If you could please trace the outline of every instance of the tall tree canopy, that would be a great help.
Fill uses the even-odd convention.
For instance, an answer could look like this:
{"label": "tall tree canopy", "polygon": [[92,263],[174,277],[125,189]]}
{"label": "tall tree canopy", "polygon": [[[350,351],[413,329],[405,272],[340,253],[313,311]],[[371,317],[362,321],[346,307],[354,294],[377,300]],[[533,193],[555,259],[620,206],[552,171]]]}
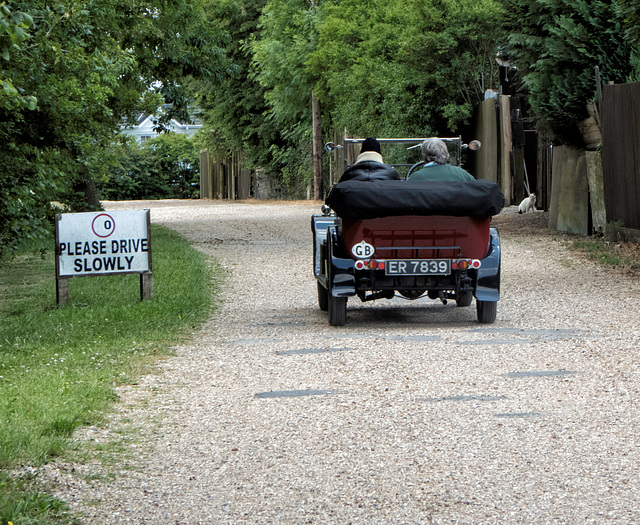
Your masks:
{"label": "tall tree canopy", "polygon": [[392,0],[376,0],[365,2],[354,0],[326,0],[319,9],[318,44],[307,63],[318,79],[323,102],[329,105],[336,124],[360,134],[441,134],[454,132],[470,120],[474,104],[481,100],[485,88],[494,87],[495,51],[499,34],[500,4],[493,0]]}
{"label": "tall tree canopy", "polygon": [[616,13],[621,20],[625,29],[625,32],[629,42],[636,50],[640,44],[640,0],[615,0],[614,5]]}
{"label": "tall tree canopy", "polygon": [[266,106],[259,109],[266,119],[253,122],[276,122],[284,142],[270,148],[281,153],[277,158],[285,164],[300,163],[300,155],[292,155],[291,138],[298,149],[309,138],[312,88],[322,103],[324,129],[345,129],[357,135],[397,135],[458,133],[469,120],[485,89],[497,87],[495,58],[499,48],[517,69],[529,96],[533,116],[538,127],[551,130],[561,142],[579,144],[575,123],[586,116],[586,104],[595,94],[594,67],[598,65],[603,81],[623,82],[635,78],[633,64],[639,62],[634,52],[639,40],[638,0],[265,0],[257,26],[243,43],[250,41],[255,77],[247,66],[242,78],[266,99]]}
{"label": "tall tree canopy", "polygon": [[262,30],[254,48],[259,80],[267,90],[266,96],[277,119],[295,121],[309,114],[311,88],[316,88],[324,108],[323,112],[335,126],[346,127],[353,133],[395,134],[451,131],[470,118],[472,104],[481,99],[484,88],[491,85],[501,12],[500,4],[494,0],[333,0],[314,2],[302,0],[270,0],[263,11]]}
{"label": "tall tree canopy", "polygon": [[[311,179],[311,102],[313,89],[321,100],[324,129],[348,129],[351,134],[384,135],[454,133],[470,119],[474,102],[481,100],[484,88],[495,87],[497,82],[494,57],[499,35],[501,7],[497,0],[267,0],[256,4],[243,0],[225,0],[217,3],[216,20],[232,35],[226,49],[234,64],[227,77],[194,87],[208,110],[204,117],[222,142],[234,148],[268,144],[270,154],[259,159],[251,152],[252,161],[262,162],[285,179],[296,178]],[[247,139],[260,133],[261,143]]]}
{"label": "tall tree canopy", "polygon": [[202,117],[207,135],[204,145],[213,151],[223,151],[244,152],[246,161],[252,166],[261,166],[268,165],[272,158],[270,151],[272,145],[280,142],[278,128],[269,116],[264,90],[257,81],[252,65],[252,54],[249,44],[258,30],[259,19],[265,0],[227,0],[216,2],[210,6],[210,15],[215,24],[222,28],[228,36],[225,45],[225,55],[228,61],[224,74],[211,78],[197,78],[190,82],[189,86],[199,107],[203,112]]}
{"label": "tall tree canopy", "polygon": [[[202,144],[215,153],[242,152],[246,163],[253,168],[262,167],[272,176],[272,180],[287,193],[294,193],[302,188],[310,173],[310,156],[306,149],[309,133],[305,126],[308,118],[304,101],[295,118],[288,118],[282,112],[282,105],[275,112],[271,105],[276,101],[271,95],[272,88],[290,91],[288,78],[283,78],[273,85],[261,77],[261,69],[256,67],[253,44],[260,39],[260,35],[279,26],[263,20],[270,15],[266,0],[221,0],[211,4],[209,13],[215,24],[222,28],[229,37],[225,44],[225,55],[228,61],[224,74],[215,78],[197,80],[189,83],[189,87],[196,101],[203,111],[202,118],[206,137]],[[284,100],[285,110],[296,104],[291,100]],[[283,54],[272,57],[284,62],[286,58]],[[301,96],[310,99],[310,92]]]}
{"label": "tall tree canopy", "polygon": [[305,65],[315,45],[316,2],[312,0],[269,0],[263,8],[259,21],[259,34],[254,37],[251,43],[253,54],[253,65],[257,81],[262,88],[269,108],[269,120],[279,128],[284,143],[272,146],[273,158],[287,186],[294,187],[296,180],[309,184],[312,179],[312,91],[316,80]]}
{"label": "tall tree canopy", "polygon": [[263,166],[291,187],[311,181],[311,92],[321,101],[324,130],[343,129],[354,135],[418,135],[459,133],[469,120],[485,89],[497,87],[495,53],[500,48],[518,69],[529,96],[534,118],[564,142],[575,143],[574,124],[585,116],[585,105],[595,94],[594,67],[598,65],[603,81],[624,82],[638,74],[636,48],[640,39],[637,0],[78,0],[21,0],[0,6],[0,160],[4,168],[0,175],[0,254],[22,239],[46,231],[46,203],[52,199],[64,200],[81,208],[92,181],[109,162],[120,120],[141,110],[153,111],[160,103],[169,103],[172,109],[162,118],[185,117],[191,96],[201,104],[210,147],[245,152],[251,166]]}
{"label": "tall tree canopy", "polygon": [[[25,13],[13,11],[3,3],[0,6],[0,56],[4,59],[0,63],[4,66],[5,62],[10,60],[12,55],[28,37],[27,29],[33,25],[33,20],[31,16]],[[11,78],[5,75],[11,74],[3,67],[0,70],[0,107],[9,110],[24,107],[31,109],[35,109],[36,101],[35,97],[23,94],[23,90],[19,90],[14,86]]]}
{"label": "tall tree canopy", "polygon": [[0,200],[0,255],[25,238],[41,235],[47,230],[46,213],[48,200],[63,200],[82,210],[82,203],[96,199],[89,192],[92,179],[103,170],[109,156],[109,150],[122,119],[144,109],[152,111],[161,103],[171,103],[172,109],[167,116],[185,116],[188,102],[182,83],[187,76],[215,77],[224,65],[220,44],[221,36],[216,27],[207,22],[204,0],[70,0],[63,3],[56,0],[13,1],[10,9],[2,4],[0,30],[2,95],[0,99],[0,180],[3,190]]}
{"label": "tall tree canopy", "polygon": [[504,0],[506,9],[505,26],[507,37],[506,54],[519,71],[519,75],[528,91],[532,112],[541,127],[549,129],[560,142],[579,146],[583,144],[575,124],[587,116],[586,104],[594,99],[596,90],[595,67],[598,66],[603,82],[627,82],[633,70],[632,61],[633,48],[625,36],[622,20],[616,13],[615,3],[611,0]]}

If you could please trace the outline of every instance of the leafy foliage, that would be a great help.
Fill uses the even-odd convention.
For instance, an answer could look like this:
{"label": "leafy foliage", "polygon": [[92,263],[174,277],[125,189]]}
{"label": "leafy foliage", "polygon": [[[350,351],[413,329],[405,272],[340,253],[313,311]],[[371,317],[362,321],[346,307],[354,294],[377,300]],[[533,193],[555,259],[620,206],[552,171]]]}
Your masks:
{"label": "leafy foliage", "polygon": [[561,142],[578,146],[583,145],[574,124],[587,117],[586,104],[595,98],[596,86],[594,68],[598,65],[603,82],[625,82],[631,73],[631,47],[625,39],[621,20],[616,15],[613,3],[609,1],[563,0],[505,0],[506,28],[509,34],[507,52],[520,72],[520,76],[528,91],[532,112],[542,127],[548,128]]}
{"label": "leafy foliage", "polygon": [[[3,3],[0,6],[0,55],[3,60],[3,64],[11,59],[12,52],[20,46],[28,37],[26,30],[34,23],[32,17],[25,13],[13,11]],[[24,107],[31,109],[35,109],[36,100],[35,97],[22,94],[19,90],[15,88],[10,78],[6,77],[4,68],[3,66],[0,75],[0,107],[6,109],[14,109]]]}
{"label": "leafy foliage", "polygon": [[260,20],[260,37],[252,45],[257,72],[257,77],[261,85],[266,89],[265,95],[273,112],[273,117],[280,123],[294,123],[303,120],[310,125],[311,94],[315,79],[307,69],[305,64],[314,47],[314,31],[315,11],[307,0],[270,0],[263,9]]}
{"label": "leafy foliage", "polygon": [[311,148],[311,93],[315,90],[322,105],[324,130],[345,129],[352,134],[383,136],[456,132],[469,121],[474,103],[480,100],[485,88],[495,86],[496,78],[494,55],[499,35],[500,3],[496,0],[403,0],[324,0],[320,2],[304,0],[264,0],[256,5],[242,0],[228,0],[216,3],[215,18],[231,37],[226,44],[226,54],[233,66],[219,79],[191,85],[205,109],[204,121],[214,139],[211,148],[244,149],[254,166],[260,165],[277,174],[287,188],[299,188],[312,179]]}
{"label": "leafy foliage", "polygon": [[[186,76],[215,77],[224,65],[220,44],[223,38],[217,27],[208,22],[204,0],[71,0],[67,1],[31,0],[11,3],[11,12],[3,5],[0,21],[1,79],[4,95],[0,96],[0,159],[4,168],[0,174],[3,191],[0,201],[0,256],[9,253],[23,240],[44,235],[48,230],[47,211],[51,200],[64,201],[76,212],[99,207],[93,179],[102,177],[114,161],[112,143],[122,118],[144,110],[151,113],[162,101],[172,105],[165,118],[184,117],[187,110],[188,98],[182,84]],[[7,79],[23,99],[17,98],[7,90]]]}
{"label": "leafy foliage", "polygon": [[279,136],[279,128],[268,115],[268,107],[265,97],[265,93],[255,77],[251,62],[253,57],[248,43],[257,32],[258,21],[264,1],[229,0],[212,4],[210,15],[220,27],[223,27],[228,36],[225,46],[225,56],[227,60],[227,67],[224,74],[210,79],[198,79],[191,82],[189,86],[199,106],[203,112],[202,119],[205,125],[204,139],[202,145],[213,152],[243,152],[246,160],[253,167],[269,165],[273,160],[270,150],[271,146],[282,142]]}
{"label": "leafy foliage", "polygon": [[613,4],[615,9],[616,14],[619,18],[624,28],[626,38],[630,46],[632,46],[630,59],[633,70],[629,79],[630,82],[640,79],[640,2],[637,0],[613,0]]}
{"label": "leafy foliage", "polygon": [[494,56],[499,35],[497,22],[501,14],[500,4],[492,0],[470,1],[437,0],[433,1],[373,1],[364,3],[353,0],[324,2],[319,13],[318,32],[318,45],[308,62],[319,78],[323,102],[332,108],[335,124],[360,135],[402,135],[447,134],[456,131],[470,120],[473,104],[481,100],[484,89],[495,85]]}
{"label": "leafy foliage", "polygon": [[640,45],[640,1],[636,0],[615,0],[613,3],[617,16],[620,18],[625,29],[625,33],[630,44],[636,48]]}
{"label": "leafy foliage", "polygon": [[[163,102],[172,108],[158,121],[161,128],[169,118],[185,118],[190,96],[201,105],[207,138],[200,145],[219,151],[243,152],[250,166],[264,168],[297,195],[311,179],[311,92],[315,91],[322,106],[324,130],[347,130],[351,135],[393,136],[462,133],[485,89],[497,87],[495,53],[499,47],[518,69],[523,84],[530,94],[531,113],[541,126],[552,130],[563,143],[578,144],[574,124],[586,116],[585,103],[592,99],[595,91],[594,67],[598,65],[603,81],[625,81],[640,73],[640,58],[633,53],[640,34],[637,0],[257,0],[148,0],[70,0],[63,4],[58,0],[24,0],[0,7],[0,158],[5,168],[0,177],[0,253],[9,251],[21,240],[46,234],[49,200],[62,200],[78,211],[98,202],[93,182],[115,173],[108,191],[123,195],[166,196],[164,168],[149,164],[144,151],[131,153],[125,168],[113,139],[121,118],[143,110],[151,113]],[[143,164],[150,170],[142,177]]]}
{"label": "leafy foliage", "polygon": [[147,141],[141,147],[131,140],[120,146],[116,165],[112,167],[104,180],[98,182],[98,192],[103,200],[128,200],[174,198],[194,198],[199,196],[199,149],[195,139],[177,133],[166,133]]}
{"label": "leafy foliage", "polygon": [[[312,165],[309,151],[311,114],[310,107],[312,82],[308,81],[303,63],[298,60],[295,52],[290,52],[291,40],[282,40],[284,31],[288,38],[298,38],[294,33],[302,30],[297,24],[308,19],[309,3],[305,1],[277,2],[238,0],[226,0],[212,4],[209,14],[229,37],[225,44],[226,69],[224,74],[214,78],[190,82],[189,87],[201,109],[204,126],[202,145],[214,153],[241,152],[249,167],[263,167],[272,179],[272,189],[287,196],[301,195],[305,185],[312,177]],[[267,56],[264,69],[256,59],[256,55]],[[299,58],[307,56],[298,52]]]}

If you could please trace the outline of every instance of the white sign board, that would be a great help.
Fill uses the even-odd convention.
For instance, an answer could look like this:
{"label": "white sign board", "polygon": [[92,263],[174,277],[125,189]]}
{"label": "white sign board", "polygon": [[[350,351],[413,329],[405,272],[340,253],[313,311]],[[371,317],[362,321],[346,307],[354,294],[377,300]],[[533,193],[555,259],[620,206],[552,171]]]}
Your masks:
{"label": "white sign board", "polygon": [[149,210],[125,210],[120,211],[96,212],[61,214],[57,216],[56,238],[57,276],[63,277],[113,274],[120,273],[142,273],[151,271],[151,252],[149,232]]}

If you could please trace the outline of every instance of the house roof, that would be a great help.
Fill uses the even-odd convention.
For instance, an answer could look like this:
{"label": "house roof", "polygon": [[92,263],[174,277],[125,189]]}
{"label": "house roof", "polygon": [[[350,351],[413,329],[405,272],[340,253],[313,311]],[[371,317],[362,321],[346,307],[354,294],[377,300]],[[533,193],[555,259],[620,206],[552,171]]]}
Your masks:
{"label": "house roof", "polygon": [[[171,119],[170,124],[173,127],[182,128],[182,129],[190,127],[201,127],[203,122],[195,115],[199,114],[199,108],[189,108],[192,119],[189,121],[182,121],[175,119]],[[142,112],[137,115],[135,119],[135,124],[130,124],[127,119],[123,119],[121,125],[121,129],[134,129],[143,125],[148,120],[152,122],[157,118],[157,115]],[[171,105],[163,105],[160,110],[160,112],[166,111]]]}

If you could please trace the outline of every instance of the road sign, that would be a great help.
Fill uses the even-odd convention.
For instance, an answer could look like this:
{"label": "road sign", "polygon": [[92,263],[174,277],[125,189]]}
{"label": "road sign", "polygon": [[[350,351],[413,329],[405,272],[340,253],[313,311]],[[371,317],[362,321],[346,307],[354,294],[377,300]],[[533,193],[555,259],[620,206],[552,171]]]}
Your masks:
{"label": "road sign", "polygon": [[[150,210],[120,210],[120,211],[56,214],[56,277],[58,281],[58,290],[68,294],[68,282],[60,282],[72,277],[137,273],[141,275],[141,288],[143,285],[143,274],[149,282],[151,271]],[[141,297],[148,298],[146,293],[141,289]]]}

